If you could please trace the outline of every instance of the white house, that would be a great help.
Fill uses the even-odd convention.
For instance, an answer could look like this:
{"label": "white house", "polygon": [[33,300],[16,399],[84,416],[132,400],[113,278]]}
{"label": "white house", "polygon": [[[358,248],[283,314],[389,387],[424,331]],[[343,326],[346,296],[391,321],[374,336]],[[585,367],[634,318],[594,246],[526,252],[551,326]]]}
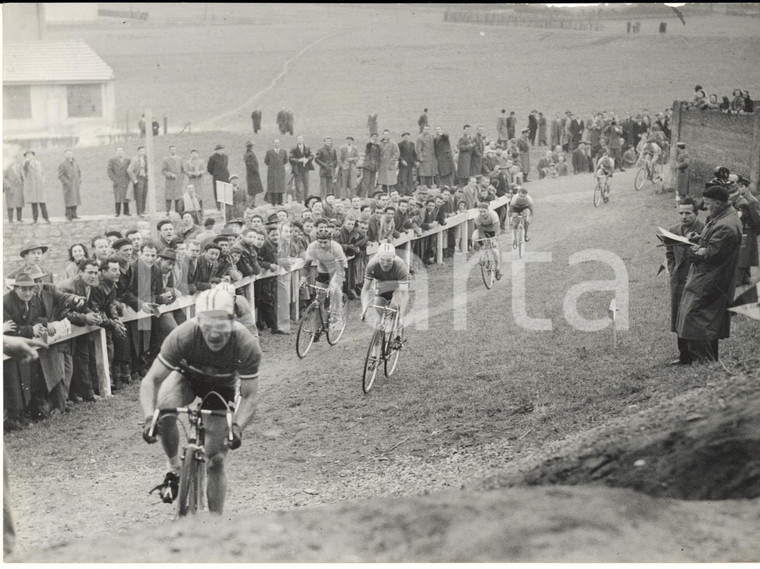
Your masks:
{"label": "white house", "polygon": [[46,24],[72,24],[93,23],[97,21],[98,17],[98,3],[45,3],[44,7]]}
{"label": "white house", "polygon": [[115,91],[113,70],[82,40],[42,41],[26,43],[10,43],[3,46],[3,117],[4,139],[53,138],[103,130],[114,124]]}

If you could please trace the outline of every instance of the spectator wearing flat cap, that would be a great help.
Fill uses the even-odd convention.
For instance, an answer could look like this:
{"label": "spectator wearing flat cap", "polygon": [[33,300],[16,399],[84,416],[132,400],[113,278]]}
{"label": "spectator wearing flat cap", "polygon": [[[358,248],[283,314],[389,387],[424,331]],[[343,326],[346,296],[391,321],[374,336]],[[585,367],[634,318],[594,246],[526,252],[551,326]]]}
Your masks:
{"label": "spectator wearing flat cap", "polygon": [[228,157],[225,153],[221,152],[225,147],[218,143],[214,148],[214,152],[209,159],[207,165],[207,171],[212,177],[212,187],[214,199],[217,209],[221,211],[221,206],[218,200],[216,182],[220,181],[225,183],[229,182]]}
{"label": "spectator wearing flat cap", "polygon": [[719,360],[718,341],[729,337],[731,319],[727,308],[734,298],[736,270],[738,264],[742,227],[737,212],[728,202],[728,190],[720,186],[711,186],[702,195],[709,212],[709,216],[701,235],[691,234],[687,237],[695,243],[688,251],[693,264],[689,272],[678,311],[677,333],[679,337],[687,341],[690,360],[696,364]]}
{"label": "spectator wearing flat cap", "polygon": [[23,177],[23,193],[25,202],[31,204],[33,218],[33,222],[37,224],[40,212],[46,223],[50,223],[47,210],[46,201],[45,180],[41,163],[36,159],[36,155],[34,151],[29,150],[24,155],[24,162],[22,167]]}

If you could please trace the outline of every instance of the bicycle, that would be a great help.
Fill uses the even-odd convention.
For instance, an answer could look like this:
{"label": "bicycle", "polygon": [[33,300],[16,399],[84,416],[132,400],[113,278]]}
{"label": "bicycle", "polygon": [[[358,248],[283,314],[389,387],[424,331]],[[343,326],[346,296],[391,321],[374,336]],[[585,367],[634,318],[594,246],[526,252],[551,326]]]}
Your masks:
{"label": "bicycle", "polygon": [[376,326],[371,339],[365,360],[364,371],[362,381],[362,389],[365,394],[369,393],[374,383],[380,363],[383,362],[385,378],[389,378],[395,371],[403,344],[406,343],[404,339],[397,340],[403,333],[400,324],[400,316],[397,309],[386,306],[376,305],[367,305],[367,307],[362,315],[362,320],[366,318],[366,313],[371,307],[380,310],[380,320]]}
{"label": "bicycle", "polygon": [[663,183],[662,166],[659,161],[658,161],[653,164],[649,160],[642,158],[639,162],[639,168],[637,171],[634,181],[634,187],[637,192],[642,189],[646,181],[648,181],[654,186]]}
{"label": "bicycle", "polygon": [[610,188],[608,176],[597,176],[597,183],[594,189],[593,203],[596,208],[603,199],[604,203],[608,203],[609,200]]}
{"label": "bicycle", "polygon": [[348,317],[348,296],[342,292],[341,301],[341,310],[340,319],[334,322],[329,322],[329,311],[326,307],[325,303],[328,297],[328,288],[305,283],[301,286],[313,289],[315,293],[314,298],[304,311],[298,329],[296,339],[296,352],[299,358],[304,358],[308,353],[312,345],[324,333],[330,346],[334,346],[340,339],[344,333]]}
{"label": "bicycle", "polygon": [[[176,512],[176,518],[197,513],[206,509],[207,497],[206,486],[207,472],[207,457],[205,449],[205,429],[203,421],[203,416],[213,416],[226,417],[228,442],[231,443],[233,439],[232,425],[234,408],[226,402],[220,394],[212,391],[205,396],[196,406],[155,409],[150,432],[150,436],[155,436],[155,429],[162,416],[187,414],[190,430],[190,434],[185,430],[187,442],[182,451]],[[226,410],[212,410],[203,408],[207,398],[213,394],[224,403]]]}
{"label": "bicycle", "polygon": [[517,248],[519,257],[522,258],[524,253],[525,233],[525,215],[521,212],[519,213],[515,213],[512,218],[513,232],[513,248]]}
{"label": "bicycle", "polygon": [[481,243],[481,252],[479,260],[479,265],[481,270],[481,274],[485,287],[489,290],[493,285],[495,280],[496,266],[495,250],[497,246],[496,237],[487,237],[480,239],[476,239],[475,243]]}

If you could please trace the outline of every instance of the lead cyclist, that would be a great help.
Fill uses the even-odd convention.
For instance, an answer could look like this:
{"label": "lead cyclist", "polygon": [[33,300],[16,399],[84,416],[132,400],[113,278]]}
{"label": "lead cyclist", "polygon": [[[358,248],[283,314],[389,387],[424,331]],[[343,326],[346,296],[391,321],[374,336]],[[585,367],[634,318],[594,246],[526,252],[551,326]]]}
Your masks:
{"label": "lead cyclist", "polygon": [[[228,449],[237,449],[242,441],[242,432],[252,422],[255,412],[261,351],[258,340],[241,323],[234,319],[235,300],[226,290],[216,288],[201,292],[196,301],[196,315],[173,330],[164,341],[161,350],[141,384],[140,401],[144,416],[143,438],[150,444],[157,440],[150,432],[154,409],[186,407],[198,396],[202,398],[212,391],[219,393],[228,404],[234,402],[239,382],[240,398],[232,428],[232,441],[228,443],[226,418],[209,416],[205,420],[208,463],[208,505],[211,512],[221,514],[224,506],[227,484],[224,463]],[[167,460],[167,473],[163,483],[158,487],[164,502],[171,503],[177,496],[181,463],[179,456],[179,435],[176,416],[166,414],[160,421],[158,431]],[[226,408],[212,395],[206,401],[209,408]]]}
{"label": "lead cyclist", "polygon": [[362,313],[364,315],[373,298],[376,305],[387,305],[398,310],[400,333],[394,341],[400,342],[403,337],[403,316],[407,308],[409,296],[408,290],[409,272],[407,265],[401,258],[396,255],[395,248],[392,243],[381,243],[374,258],[370,260],[366,268],[364,284],[361,293]]}

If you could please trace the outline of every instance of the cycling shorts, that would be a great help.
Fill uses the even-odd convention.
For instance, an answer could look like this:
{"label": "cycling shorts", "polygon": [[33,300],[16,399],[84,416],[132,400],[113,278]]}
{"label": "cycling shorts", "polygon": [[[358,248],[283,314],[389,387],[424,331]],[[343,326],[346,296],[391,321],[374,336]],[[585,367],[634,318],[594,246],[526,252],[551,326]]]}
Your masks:
{"label": "cycling shorts", "polygon": [[330,274],[325,272],[326,273],[318,272],[315,280],[318,283],[329,285],[330,281]]}
{"label": "cycling shorts", "polygon": [[387,291],[382,293],[376,292],[378,293],[375,293],[376,298],[383,298],[386,302],[390,303],[392,300],[395,290],[393,291]]}
{"label": "cycling shorts", "polygon": [[515,214],[519,214],[529,209],[530,206],[512,206],[512,213]]}
{"label": "cycling shorts", "polygon": [[492,238],[496,237],[496,232],[494,231],[484,231],[480,232],[479,230],[479,237],[482,239],[488,238]]}
{"label": "cycling shorts", "polygon": [[[188,382],[189,387],[196,396],[203,399],[211,392],[216,392],[228,403],[234,402],[237,389],[238,379],[236,374],[227,374],[223,376],[210,377],[186,366],[180,366],[179,372]],[[214,410],[225,410],[226,406],[216,396],[212,396],[205,399],[203,408]]]}

